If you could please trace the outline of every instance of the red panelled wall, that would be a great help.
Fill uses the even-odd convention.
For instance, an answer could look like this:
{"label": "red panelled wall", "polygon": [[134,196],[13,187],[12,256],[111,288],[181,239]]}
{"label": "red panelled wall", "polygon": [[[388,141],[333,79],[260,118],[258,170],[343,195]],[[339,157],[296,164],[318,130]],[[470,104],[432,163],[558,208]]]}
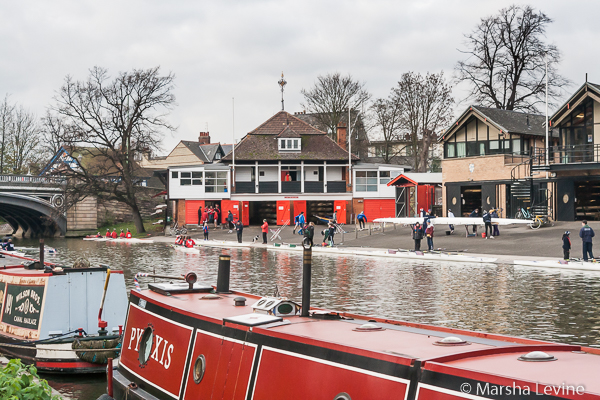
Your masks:
{"label": "red panelled wall", "polygon": [[[294,218],[302,212],[304,212],[305,216],[305,220],[307,219],[306,212],[307,203],[305,201],[295,200],[297,201],[293,201],[293,216]],[[293,220],[289,223],[292,224]]]}
{"label": "red panelled wall", "polygon": [[248,226],[249,224],[249,212],[250,214],[249,207],[249,201],[242,201],[242,209],[241,213],[242,217],[242,223],[244,226]]}
{"label": "red panelled wall", "polygon": [[377,218],[391,218],[395,217],[395,199],[364,199],[364,212],[369,222]]}
{"label": "red panelled wall", "polygon": [[419,185],[417,188],[417,214],[421,208],[425,211],[427,211],[432,208],[433,204],[434,197],[435,187],[431,185]]}
{"label": "red panelled wall", "polygon": [[226,223],[226,219],[228,215],[228,212],[231,211],[233,215],[234,219],[234,221],[240,218],[240,212],[239,208],[240,206],[240,201],[222,200],[221,203],[221,208],[222,212],[221,219],[221,223]]}
{"label": "red panelled wall", "polygon": [[200,206],[204,210],[205,205],[205,201],[201,200],[187,200],[185,204],[186,206],[186,213],[185,224],[199,224],[198,217],[198,209]]}
{"label": "red panelled wall", "polygon": [[337,219],[337,222],[346,224],[347,222],[347,201],[345,200],[336,200],[338,201],[334,201],[334,211],[338,213],[336,215]]}
{"label": "red panelled wall", "polygon": [[292,223],[293,226],[293,221],[290,221],[290,201],[277,201],[277,225],[283,225],[287,222],[288,224]]}

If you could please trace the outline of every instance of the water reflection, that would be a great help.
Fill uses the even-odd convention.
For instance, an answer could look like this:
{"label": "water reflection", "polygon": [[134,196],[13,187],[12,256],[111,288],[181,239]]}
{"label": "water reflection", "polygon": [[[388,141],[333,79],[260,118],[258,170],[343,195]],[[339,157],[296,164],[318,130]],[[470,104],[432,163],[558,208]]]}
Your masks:
{"label": "water reflection", "polygon": [[[336,257],[313,254],[312,305],[324,308],[458,328],[600,347],[600,273],[587,272],[546,270],[512,266],[443,264],[424,265],[420,262],[358,257]],[[65,240],[46,240],[48,245],[58,248],[58,255],[45,257],[70,266],[78,257],[86,257],[94,264],[105,263],[124,270],[128,289],[133,288],[133,278],[136,272],[155,272],[161,274],[184,274],[191,270],[198,274],[199,280],[215,284],[219,254],[231,254],[231,286],[236,289],[260,295],[273,295],[278,288],[280,295],[301,301],[302,254],[260,249],[227,249],[205,248],[198,254],[180,252],[161,243],[149,244],[126,244],[69,239]],[[38,246],[34,241],[20,241],[18,245]],[[149,281],[142,281],[143,288]]]}

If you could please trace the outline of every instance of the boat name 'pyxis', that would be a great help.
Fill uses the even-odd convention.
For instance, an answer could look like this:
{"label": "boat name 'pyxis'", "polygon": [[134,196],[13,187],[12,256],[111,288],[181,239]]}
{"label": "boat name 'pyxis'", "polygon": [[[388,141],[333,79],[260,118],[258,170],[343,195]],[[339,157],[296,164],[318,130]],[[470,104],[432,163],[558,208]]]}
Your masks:
{"label": "boat name 'pyxis'", "polygon": [[[171,356],[174,350],[174,345],[169,343],[166,339],[155,333],[155,336],[153,350],[150,358],[156,361],[166,369],[169,369],[171,362]],[[134,342],[135,342],[135,346],[134,351],[138,351],[140,342],[145,329],[132,327],[129,341],[128,350],[131,350]],[[160,350],[162,345],[162,351]]]}

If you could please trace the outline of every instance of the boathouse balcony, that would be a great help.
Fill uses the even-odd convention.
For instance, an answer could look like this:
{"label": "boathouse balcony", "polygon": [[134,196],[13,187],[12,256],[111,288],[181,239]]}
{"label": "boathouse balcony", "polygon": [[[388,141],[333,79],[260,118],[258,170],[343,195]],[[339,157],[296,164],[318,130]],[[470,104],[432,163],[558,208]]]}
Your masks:
{"label": "boathouse balcony", "polygon": [[571,170],[579,170],[600,169],[600,144],[582,144],[580,145],[554,146],[549,147],[548,160],[546,160],[546,148],[536,148],[532,158],[532,170],[546,170],[550,171]]}

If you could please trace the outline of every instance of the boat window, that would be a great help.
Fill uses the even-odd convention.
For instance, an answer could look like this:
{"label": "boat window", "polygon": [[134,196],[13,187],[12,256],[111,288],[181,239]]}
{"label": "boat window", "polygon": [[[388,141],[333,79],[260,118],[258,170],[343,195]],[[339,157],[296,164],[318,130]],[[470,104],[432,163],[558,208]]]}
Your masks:
{"label": "boat window", "polygon": [[351,397],[346,393],[340,393],[334,397],[334,400],[351,400]]}
{"label": "boat window", "polygon": [[141,365],[146,365],[151,353],[152,348],[154,343],[154,336],[152,327],[147,327],[144,331],[140,342],[139,353],[138,359]]}
{"label": "boat window", "polygon": [[195,383],[198,384],[202,381],[205,372],[206,364],[205,358],[202,354],[197,357],[197,358],[194,364],[193,371],[193,378]]}

